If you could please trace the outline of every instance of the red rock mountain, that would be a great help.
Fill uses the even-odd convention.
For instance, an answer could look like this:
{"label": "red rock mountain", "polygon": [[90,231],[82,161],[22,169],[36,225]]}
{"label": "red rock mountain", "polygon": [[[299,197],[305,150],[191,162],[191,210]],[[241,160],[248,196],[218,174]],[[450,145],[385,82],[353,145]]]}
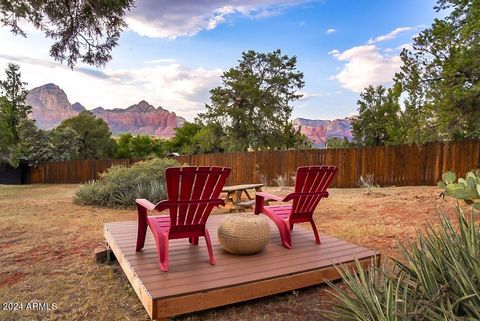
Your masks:
{"label": "red rock mountain", "polygon": [[57,126],[62,120],[76,116],[79,113],[73,109],[64,91],[56,85],[50,83],[30,90],[25,101],[32,107],[32,112],[31,117],[36,120],[37,126],[43,129],[50,129]]}
{"label": "red rock mountain", "polygon": [[325,148],[326,144],[328,138],[338,138],[343,139],[345,138],[350,141],[354,138],[353,137],[351,127],[351,123],[349,118],[330,120],[315,120],[300,118],[298,118],[293,121],[294,127],[298,128],[301,127],[300,131],[310,140],[315,148]]}
{"label": "red rock mountain", "polygon": [[96,108],[92,111],[96,116],[105,120],[109,125],[113,133],[129,132],[133,134],[145,134],[162,137],[172,137],[174,134],[174,128],[180,127],[185,121],[182,117],[178,117],[174,112],[170,112],[160,107],[156,108],[143,100],[136,104],[124,109],[115,108],[117,109],[108,110],[101,107]]}
{"label": "red rock mountain", "polygon": [[[117,108],[109,110],[101,107],[96,108],[92,111],[96,116],[105,120],[108,124],[113,134],[120,134],[125,132],[129,132],[133,134],[142,134],[168,138],[174,136],[174,129],[182,125],[186,120],[178,116],[174,112],[170,112],[160,107],[156,108],[144,101],[140,102],[125,109]],[[52,84],[48,84],[30,90],[26,102],[32,106],[32,118],[36,120],[37,126],[44,129],[50,129],[56,126],[63,120],[72,117],[87,109],[78,102],[71,105],[64,91],[56,85]]]}

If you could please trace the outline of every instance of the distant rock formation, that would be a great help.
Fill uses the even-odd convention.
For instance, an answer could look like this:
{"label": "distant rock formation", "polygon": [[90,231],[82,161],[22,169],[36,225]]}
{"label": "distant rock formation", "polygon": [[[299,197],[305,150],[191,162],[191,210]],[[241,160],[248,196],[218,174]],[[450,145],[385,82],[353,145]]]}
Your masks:
{"label": "distant rock formation", "polygon": [[44,129],[50,129],[57,126],[62,120],[76,116],[79,113],[73,109],[64,91],[55,84],[50,83],[30,90],[27,96],[26,101],[32,108],[31,118],[35,119],[38,127]]}
{"label": "distant rock formation", "polygon": [[302,129],[300,130],[312,143],[313,147],[318,148],[326,148],[326,143],[328,138],[338,138],[342,139],[346,138],[350,142],[353,138],[351,127],[351,122],[349,118],[330,120],[315,120],[300,118],[298,118],[293,121],[294,126]]}
{"label": "distant rock formation", "polygon": [[86,110],[86,108],[78,102],[77,102],[73,104],[72,105],[73,110],[74,110],[79,113]]}
{"label": "distant rock formation", "polygon": [[[91,111],[98,117],[101,118],[107,122],[113,134],[115,135],[127,132],[134,134],[142,134],[156,136],[164,138],[171,138],[174,134],[174,129],[181,126],[185,122],[184,118],[177,116],[174,112],[170,112],[160,107],[156,108],[143,100],[136,104],[125,109],[117,108],[111,110],[98,107]],[[86,110],[84,106],[77,102],[71,105],[64,91],[56,85],[52,84],[47,84],[30,90],[27,97],[27,103],[32,106],[32,112],[31,117],[36,120],[37,126],[43,129],[50,129],[55,127],[65,119],[73,117],[79,113]]]}
{"label": "distant rock formation", "polygon": [[117,134],[124,132],[128,132],[134,134],[144,134],[162,137],[172,137],[174,134],[174,129],[181,126],[186,121],[182,117],[178,117],[174,112],[169,112],[161,107],[155,108],[147,102],[143,100],[136,104],[125,109],[115,108],[117,109],[108,110],[101,107],[98,107],[92,110],[95,115],[105,120],[109,125],[112,133]]}

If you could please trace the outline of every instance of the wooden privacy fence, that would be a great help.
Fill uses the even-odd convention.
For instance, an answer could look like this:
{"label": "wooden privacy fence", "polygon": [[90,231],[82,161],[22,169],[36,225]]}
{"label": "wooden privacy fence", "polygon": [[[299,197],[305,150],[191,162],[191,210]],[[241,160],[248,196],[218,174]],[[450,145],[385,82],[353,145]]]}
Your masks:
{"label": "wooden privacy fence", "polygon": [[76,160],[60,162],[54,162],[42,163],[34,167],[30,167],[26,178],[27,183],[51,183],[60,184],[83,183],[98,178],[100,174],[109,168],[115,165],[120,165],[129,166],[136,162],[143,160],[141,159],[119,159],[117,160]]}
{"label": "wooden privacy fence", "polygon": [[[381,186],[436,185],[442,174],[450,169],[461,175],[474,168],[480,168],[480,140],[468,140],[448,143],[437,142],[424,145],[408,145],[353,148],[344,149],[267,151],[181,156],[177,158],[180,163],[187,163],[193,165],[215,165],[232,167],[232,172],[226,184],[238,184],[260,182],[265,182],[269,185],[278,185],[277,181],[281,176],[288,184],[292,184],[296,169],[300,166],[322,164],[334,165],[338,167],[338,173],[332,184],[336,187],[357,187],[361,176],[372,175],[375,183]],[[87,160],[85,161],[71,161],[59,163],[43,163],[31,169],[27,181],[31,183],[76,183],[83,182],[97,178],[99,174],[111,166],[117,164],[129,165],[139,160]]]}

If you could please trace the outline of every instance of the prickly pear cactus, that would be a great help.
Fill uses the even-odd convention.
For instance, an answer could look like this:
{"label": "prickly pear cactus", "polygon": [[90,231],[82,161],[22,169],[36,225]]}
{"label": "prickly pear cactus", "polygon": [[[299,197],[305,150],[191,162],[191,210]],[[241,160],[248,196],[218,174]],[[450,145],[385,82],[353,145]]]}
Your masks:
{"label": "prickly pear cactus", "polygon": [[465,178],[458,178],[458,181],[456,183],[456,177],[455,173],[450,171],[443,174],[442,179],[438,184],[440,188],[444,189],[444,195],[454,197],[454,198],[463,200],[469,204],[473,204],[473,207],[480,210],[480,170],[476,170],[474,171],[468,172]]}

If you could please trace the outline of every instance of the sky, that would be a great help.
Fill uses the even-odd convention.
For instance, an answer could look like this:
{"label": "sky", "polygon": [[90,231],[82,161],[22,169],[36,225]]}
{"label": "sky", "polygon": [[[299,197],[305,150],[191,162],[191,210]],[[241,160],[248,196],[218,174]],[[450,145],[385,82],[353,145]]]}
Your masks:
{"label": "sky", "polygon": [[298,57],[297,69],[304,73],[305,87],[300,91],[304,96],[294,104],[292,118],[331,119],[347,117],[356,114],[356,102],[362,89],[371,84],[390,85],[392,77],[401,65],[399,54],[402,48],[410,47],[414,36],[430,25],[438,14],[434,11],[435,0],[316,0],[137,0],[135,7],[127,15],[128,28],[123,32],[118,46],[112,51],[113,59],[102,68],[79,64],[72,70],[49,57],[49,49],[52,42],[31,26],[24,25],[27,38],[12,35],[7,27],[0,27],[0,69],[5,69],[10,61],[20,65],[23,79],[29,89],[48,83],[54,83],[64,89],[71,103],[79,102],[89,110],[100,106],[107,108],[125,108],[144,99],[156,107],[161,106],[191,121],[209,101],[209,90],[221,84],[220,76],[223,72],[238,64],[242,51],[253,50],[266,53],[280,48],[283,54]]}

